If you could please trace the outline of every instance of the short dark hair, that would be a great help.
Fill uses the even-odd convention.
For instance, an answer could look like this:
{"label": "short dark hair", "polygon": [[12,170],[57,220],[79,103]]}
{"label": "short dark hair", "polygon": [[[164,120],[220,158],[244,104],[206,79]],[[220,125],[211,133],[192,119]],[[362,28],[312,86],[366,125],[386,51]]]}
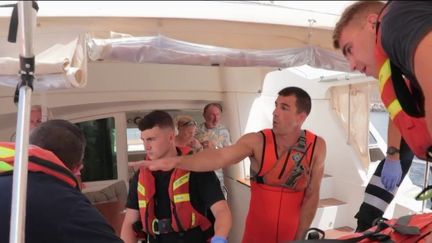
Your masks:
{"label": "short dark hair", "polygon": [[223,109],[221,104],[217,103],[213,102],[215,103],[210,103],[205,106],[203,110],[203,114],[206,114],[207,110],[212,106],[214,106],[218,108],[222,113],[223,111]]}
{"label": "short dark hair", "polygon": [[76,168],[82,161],[84,155],[86,143],[84,135],[80,128],[68,121],[58,119],[56,120],[50,120],[42,123],[37,127],[33,129],[30,135],[29,143],[35,145],[52,152],[70,169]]}
{"label": "short dark hair", "polygon": [[156,126],[157,126],[161,128],[169,128],[167,127],[174,129],[174,123],[172,118],[167,112],[160,110],[156,110],[151,112],[146,115],[139,121],[138,126],[139,130],[142,131],[149,129],[151,129]]}
{"label": "short dark hair", "polygon": [[285,97],[290,96],[292,95],[296,97],[296,105],[297,113],[305,112],[308,116],[311,110],[311,99],[308,93],[302,89],[298,87],[287,87],[279,91],[278,95],[281,96]]}

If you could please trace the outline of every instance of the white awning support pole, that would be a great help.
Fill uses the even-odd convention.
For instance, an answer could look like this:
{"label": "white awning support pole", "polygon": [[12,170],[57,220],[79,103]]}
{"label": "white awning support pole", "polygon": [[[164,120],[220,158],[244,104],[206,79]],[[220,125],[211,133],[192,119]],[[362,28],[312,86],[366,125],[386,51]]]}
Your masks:
{"label": "white awning support pole", "polygon": [[[430,168],[429,163],[429,159],[427,158],[425,162],[425,170],[424,179],[423,188],[424,190],[427,186],[428,188],[429,176],[430,173],[429,172]],[[426,205],[427,200],[423,200],[422,203],[422,212],[425,213]]]}
{"label": "white awning support pole", "polygon": [[10,232],[9,243],[21,243],[25,242],[24,238],[25,234],[26,204],[27,186],[28,164],[29,125],[31,97],[32,89],[27,86],[22,86],[19,91],[19,96],[18,113],[15,152],[15,156],[13,176],[13,187],[11,211]]}
{"label": "white awning support pole", "polygon": [[9,239],[9,243],[21,243],[25,242],[25,225],[28,165],[29,124],[30,118],[30,109],[31,103],[32,85],[34,77],[34,64],[33,43],[34,30],[36,26],[36,12],[33,6],[33,1],[18,1],[18,31],[20,50],[20,59],[21,69],[20,73],[22,82],[17,88],[19,88],[18,113],[15,152],[15,156],[13,176],[13,186],[11,210],[10,232]]}

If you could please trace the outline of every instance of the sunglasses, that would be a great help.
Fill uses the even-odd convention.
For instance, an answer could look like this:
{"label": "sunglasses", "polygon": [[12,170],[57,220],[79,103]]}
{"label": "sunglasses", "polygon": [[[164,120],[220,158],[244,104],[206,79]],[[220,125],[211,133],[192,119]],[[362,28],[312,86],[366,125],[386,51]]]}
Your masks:
{"label": "sunglasses", "polygon": [[181,124],[179,124],[179,127],[189,126],[193,125],[196,126],[197,125],[196,121],[192,120],[185,122]]}

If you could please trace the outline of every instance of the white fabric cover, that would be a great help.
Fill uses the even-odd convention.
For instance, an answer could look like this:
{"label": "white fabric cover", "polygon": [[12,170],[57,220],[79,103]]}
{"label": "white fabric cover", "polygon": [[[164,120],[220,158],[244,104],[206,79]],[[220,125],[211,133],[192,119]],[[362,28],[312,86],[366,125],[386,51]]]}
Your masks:
{"label": "white fabric cover", "polygon": [[209,66],[214,65],[238,67],[253,66],[261,66],[285,68],[295,66],[300,66],[305,64],[314,67],[332,70],[345,71],[349,71],[349,67],[344,57],[338,53],[330,51],[314,46],[309,46],[300,48],[265,50],[249,50],[235,49],[191,43],[172,39],[160,35],[158,36],[135,37],[125,34],[111,32],[111,38],[105,39],[93,38],[88,35],[87,42],[88,46],[89,58],[94,61],[99,60],[111,60],[140,63],[178,64],[191,65],[200,65]]}
{"label": "white fabric cover", "polygon": [[[33,84],[35,91],[42,90],[59,89],[75,87],[84,87],[87,82],[87,61],[85,44],[85,40],[84,36],[80,36],[65,45],[57,44],[35,55],[35,78]],[[0,57],[0,85],[5,85],[11,87],[16,87],[21,80],[20,76],[18,74],[20,67],[19,59],[17,54],[17,57]]]}
{"label": "white fabric cover", "polygon": [[347,140],[358,154],[363,162],[363,168],[367,169],[369,165],[368,137],[369,125],[369,92],[370,88],[369,83],[360,83],[358,84],[353,84],[346,86],[336,86],[330,88],[332,106],[347,132],[348,139]]}

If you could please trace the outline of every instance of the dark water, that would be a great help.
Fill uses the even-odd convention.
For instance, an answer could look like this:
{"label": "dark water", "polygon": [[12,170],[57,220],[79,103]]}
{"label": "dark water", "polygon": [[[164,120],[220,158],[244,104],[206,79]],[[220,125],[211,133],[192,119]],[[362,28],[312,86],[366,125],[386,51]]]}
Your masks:
{"label": "dark water", "polygon": [[[388,116],[387,112],[370,112],[370,119],[372,123],[378,131],[386,143],[387,141],[387,136]],[[423,187],[424,182],[425,166],[423,163],[416,163],[416,161],[422,161],[416,157],[415,156],[413,163],[411,167],[408,175],[414,184],[420,187]],[[432,183],[432,172],[430,172],[429,175],[429,183],[427,184],[431,185]],[[428,205],[428,207],[431,208],[431,203],[429,200]]]}

